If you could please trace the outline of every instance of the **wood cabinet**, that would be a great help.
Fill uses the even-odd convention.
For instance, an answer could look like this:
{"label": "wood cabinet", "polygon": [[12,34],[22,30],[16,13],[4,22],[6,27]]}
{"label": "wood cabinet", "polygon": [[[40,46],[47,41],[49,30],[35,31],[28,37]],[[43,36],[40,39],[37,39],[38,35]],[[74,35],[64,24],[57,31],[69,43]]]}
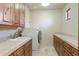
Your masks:
{"label": "wood cabinet", "polygon": [[62,39],[61,39],[58,37],[54,35],[54,39],[53,43],[54,41],[54,46],[59,56],[78,56],[78,49],[77,49],[73,47]]}
{"label": "wood cabinet", "polygon": [[15,4],[11,4],[10,7],[11,5],[11,15],[12,25],[16,25],[14,24],[15,18]]}
{"label": "wood cabinet", "polygon": [[20,8],[20,4],[18,4],[18,8],[16,8],[17,3],[16,5],[15,3],[15,19],[13,20],[13,24],[16,26],[24,27],[25,23],[24,19],[25,21],[25,9]]}
{"label": "wood cabinet", "polygon": [[19,48],[15,51],[8,56],[24,56],[24,46],[23,46]]}
{"label": "wood cabinet", "polygon": [[20,26],[23,27],[25,26],[25,10],[20,10]]}
{"label": "wood cabinet", "polygon": [[8,56],[32,56],[32,40],[31,40],[25,44],[12,53]]}
{"label": "wood cabinet", "polygon": [[17,10],[16,5],[17,4],[11,3],[3,3],[5,4],[0,4],[0,26],[5,25],[6,26],[7,25],[8,26],[9,25],[17,27],[22,26],[20,27],[24,27],[24,25],[25,21],[24,23],[25,17],[25,10],[21,10],[18,8]]}
{"label": "wood cabinet", "polygon": [[63,52],[62,50],[63,46],[62,48],[63,44],[63,40],[62,42],[61,39],[55,36],[54,37],[54,46],[59,56],[61,56]]}
{"label": "wood cabinet", "polygon": [[0,4],[0,24],[4,23],[3,22],[3,4]]}
{"label": "wood cabinet", "polygon": [[6,4],[0,4],[0,12],[1,10],[0,17],[1,15],[0,20],[0,24],[3,24],[6,25],[4,24],[8,25],[12,25],[11,14],[10,15],[11,9],[10,11],[11,7],[10,4],[4,3]]}
{"label": "wood cabinet", "polygon": [[[26,56],[32,56],[32,44],[30,40],[29,42],[24,45],[25,55]],[[28,49],[27,50],[27,48],[28,48]]]}
{"label": "wood cabinet", "polygon": [[19,48],[14,52],[15,57],[16,56],[24,56],[24,46],[23,46]]}
{"label": "wood cabinet", "polygon": [[13,21],[13,25],[18,26],[19,26],[20,20],[20,11],[15,9],[15,19]]}
{"label": "wood cabinet", "polygon": [[12,25],[11,15],[10,11],[11,13],[11,8],[10,4],[6,4],[8,3],[2,5],[4,5],[3,8],[4,6],[3,11],[3,23],[7,25]]}
{"label": "wood cabinet", "polygon": [[74,56],[78,56],[79,51],[78,50],[77,48],[76,50],[73,46],[72,51],[72,55]]}

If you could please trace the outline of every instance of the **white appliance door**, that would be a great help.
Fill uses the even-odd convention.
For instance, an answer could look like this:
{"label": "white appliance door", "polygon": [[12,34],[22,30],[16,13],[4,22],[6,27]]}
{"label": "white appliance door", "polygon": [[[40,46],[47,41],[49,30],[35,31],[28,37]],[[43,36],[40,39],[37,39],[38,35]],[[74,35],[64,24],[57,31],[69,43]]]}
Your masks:
{"label": "white appliance door", "polygon": [[38,31],[35,29],[30,28],[28,29],[24,29],[23,34],[22,32],[22,36],[27,37],[31,37],[32,39],[32,50],[38,50]]}

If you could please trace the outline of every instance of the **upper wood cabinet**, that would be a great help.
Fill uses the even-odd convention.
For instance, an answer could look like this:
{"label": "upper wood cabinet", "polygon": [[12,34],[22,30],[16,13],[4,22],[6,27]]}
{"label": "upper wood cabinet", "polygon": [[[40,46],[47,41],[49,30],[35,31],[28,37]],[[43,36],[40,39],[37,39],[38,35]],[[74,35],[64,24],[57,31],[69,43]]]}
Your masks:
{"label": "upper wood cabinet", "polygon": [[25,16],[25,11],[23,7],[22,9],[23,6],[19,4],[15,4],[15,19],[13,20],[13,24],[17,26],[24,27],[24,26],[25,22],[24,24]]}
{"label": "upper wood cabinet", "polygon": [[3,22],[8,25],[12,25],[11,14],[11,8],[10,4],[2,4],[4,5],[3,14]]}
{"label": "upper wood cabinet", "polygon": [[6,25],[4,24],[8,25],[12,25],[11,14],[11,8],[10,4],[4,3],[6,4],[0,4],[0,13],[1,11],[0,16],[1,16],[0,19],[0,24],[2,24]]}
{"label": "upper wood cabinet", "polygon": [[10,7],[11,5],[11,15],[12,25],[14,25],[15,15],[15,4],[11,4]]}
{"label": "upper wood cabinet", "polygon": [[20,26],[24,27],[25,25],[25,10],[20,10]]}
{"label": "upper wood cabinet", "polygon": [[13,25],[19,26],[20,20],[20,11],[15,9],[15,19],[13,21]]}
{"label": "upper wood cabinet", "polygon": [[[0,26],[5,25],[7,25],[8,27],[8,25],[17,27],[20,26],[24,27],[24,22],[25,14],[25,10],[21,8],[19,8],[21,4],[17,4],[9,3],[3,3],[5,4],[0,4]],[[18,5],[18,9],[17,6],[16,5]],[[22,6],[21,5],[21,7],[22,7]],[[21,9],[22,9],[22,10],[21,11]]]}
{"label": "upper wood cabinet", "polygon": [[3,4],[0,4],[0,24],[2,24],[3,20]]}

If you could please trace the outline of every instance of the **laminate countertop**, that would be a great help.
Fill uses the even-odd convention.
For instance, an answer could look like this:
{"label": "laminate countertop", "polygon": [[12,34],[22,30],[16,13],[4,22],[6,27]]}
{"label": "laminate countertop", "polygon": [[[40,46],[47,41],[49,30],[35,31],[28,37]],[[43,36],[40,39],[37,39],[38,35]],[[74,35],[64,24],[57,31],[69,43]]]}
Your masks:
{"label": "laminate countertop", "polygon": [[16,50],[22,46],[30,40],[32,39],[29,37],[19,37],[15,39],[10,39],[0,43],[0,56],[8,56],[9,55]]}
{"label": "laminate countertop", "polygon": [[56,36],[63,40],[69,44],[73,47],[77,49],[78,49],[78,38],[73,36],[66,35],[62,34],[55,34],[55,36]]}

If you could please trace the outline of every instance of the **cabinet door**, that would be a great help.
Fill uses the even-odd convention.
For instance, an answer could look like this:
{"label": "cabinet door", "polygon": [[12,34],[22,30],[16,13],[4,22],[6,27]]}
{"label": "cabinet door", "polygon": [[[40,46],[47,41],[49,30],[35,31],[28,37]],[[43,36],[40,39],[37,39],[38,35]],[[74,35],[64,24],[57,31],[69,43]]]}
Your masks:
{"label": "cabinet door", "polygon": [[24,10],[20,10],[20,26],[24,27],[25,23],[25,14]]}
{"label": "cabinet door", "polygon": [[14,23],[13,23],[15,19],[15,4],[12,3],[11,6],[11,15],[12,25],[14,25]]}
{"label": "cabinet door", "polygon": [[76,48],[72,48],[72,55],[74,56],[78,56],[78,50]]}
{"label": "cabinet door", "polygon": [[4,4],[0,4],[0,24],[8,25],[12,25],[11,14],[10,15],[11,10],[10,6],[11,7],[10,5],[12,4],[6,3]]}
{"label": "cabinet door", "polygon": [[0,24],[4,23],[3,22],[3,4],[0,4]]}
{"label": "cabinet door", "polygon": [[24,46],[21,47],[14,52],[14,55],[17,56],[24,56]]}
{"label": "cabinet door", "polygon": [[25,44],[25,56],[31,56],[32,54],[32,40],[30,41],[29,42]]}
{"label": "cabinet door", "polygon": [[63,49],[63,56],[72,56],[72,54],[71,54],[65,49]]}
{"label": "cabinet door", "polygon": [[15,8],[15,20],[14,18],[13,22],[15,26],[19,26],[20,20],[20,14],[19,10],[16,10]]}
{"label": "cabinet door", "polygon": [[77,49],[73,47],[69,44],[63,40],[56,36],[54,36],[54,46],[58,54],[58,55],[63,56],[78,56],[78,50]]}
{"label": "cabinet door", "polygon": [[62,56],[63,56],[63,46],[64,42],[59,38],[59,44],[60,42],[59,47],[59,55]]}
{"label": "cabinet door", "polygon": [[62,47],[60,39],[58,37],[54,36],[54,46],[59,56],[60,55],[61,55],[62,50],[61,49]]}
{"label": "cabinet door", "polygon": [[11,4],[5,3],[6,4],[2,4],[4,5],[3,14],[3,23],[7,25],[12,25],[11,14]]}
{"label": "cabinet door", "polygon": [[32,56],[32,41],[30,41],[29,46],[29,56]]}

